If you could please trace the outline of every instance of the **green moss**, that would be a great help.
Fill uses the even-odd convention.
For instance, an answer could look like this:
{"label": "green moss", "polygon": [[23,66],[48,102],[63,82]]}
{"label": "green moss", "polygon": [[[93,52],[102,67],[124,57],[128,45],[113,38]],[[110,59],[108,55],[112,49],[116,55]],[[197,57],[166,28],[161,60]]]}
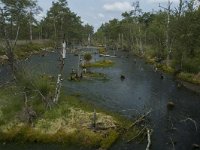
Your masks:
{"label": "green moss", "polygon": [[110,148],[116,141],[118,139],[119,135],[120,134],[115,131],[116,130],[111,130],[108,134],[101,142],[101,148],[106,149]]}

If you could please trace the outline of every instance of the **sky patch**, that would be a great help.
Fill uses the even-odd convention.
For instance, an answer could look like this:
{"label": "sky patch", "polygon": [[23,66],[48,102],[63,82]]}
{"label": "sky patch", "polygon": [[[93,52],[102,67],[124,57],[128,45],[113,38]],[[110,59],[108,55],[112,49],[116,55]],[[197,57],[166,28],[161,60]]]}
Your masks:
{"label": "sky patch", "polygon": [[107,11],[121,11],[119,12],[130,11],[132,8],[132,6],[130,2],[124,1],[126,2],[121,2],[107,3],[103,5],[103,9]]}

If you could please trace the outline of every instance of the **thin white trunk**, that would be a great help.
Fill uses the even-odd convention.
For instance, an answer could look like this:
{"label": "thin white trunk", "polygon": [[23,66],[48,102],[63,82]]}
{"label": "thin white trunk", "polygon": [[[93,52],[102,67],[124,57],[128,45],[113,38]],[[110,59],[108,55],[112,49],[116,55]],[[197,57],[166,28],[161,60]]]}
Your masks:
{"label": "thin white trunk", "polygon": [[32,43],[33,38],[32,33],[32,12],[30,10],[30,18],[29,23],[30,37],[30,42]]}
{"label": "thin white trunk", "polygon": [[20,28],[20,26],[18,26],[18,27],[15,39],[14,43],[13,48],[16,46],[19,34]]}
{"label": "thin white trunk", "polygon": [[148,143],[146,149],[147,150],[149,150],[151,145],[151,132],[148,128],[147,131],[147,137]]}
{"label": "thin white trunk", "polygon": [[55,96],[53,102],[56,103],[58,102],[60,96],[61,86],[62,86],[61,79],[61,74],[58,74],[57,82]]}

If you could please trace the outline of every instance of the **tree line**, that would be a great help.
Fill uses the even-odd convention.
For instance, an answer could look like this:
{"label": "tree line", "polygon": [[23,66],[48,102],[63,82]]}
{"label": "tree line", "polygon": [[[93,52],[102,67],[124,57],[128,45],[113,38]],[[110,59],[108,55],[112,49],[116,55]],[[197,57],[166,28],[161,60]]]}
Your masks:
{"label": "tree line", "polygon": [[[52,2],[52,6],[50,8],[47,12],[46,16],[39,20],[38,16],[43,10],[38,4],[37,0],[0,0],[0,54],[5,54],[8,58],[9,63],[11,66],[12,70],[14,70],[14,64],[16,57],[16,52],[23,55],[31,52],[30,48],[30,44],[31,44],[33,40],[37,40],[42,41],[42,39],[47,39],[50,41],[50,45],[56,48],[61,46],[63,39],[65,40],[69,47],[76,44],[80,44],[87,45],[88,43],[88,36],[93,34],[93,27],[88,24],[84,25],[79,16],[70,10],[68,6],[67,0],[59,0],[55,2]],[[16,51],[19,49],[21,49],[17,44],[19,40],[23,40],[28,41],[29,46],[26,47],[25,54],[22,50]],[[34,49],[34,45],[32,45],[32,52]]]}
{"label": "tree line", "polygon": [[176,8],[172,8],[172,4],[169,0],[167,6],[159,6],[161,10],[149,12],[143,12],[140,6],[139,1],[134,2],[132,11],[122,13],[123,20],[114,19],[109,21],[108,23],[102,24],[95,34],[95,38],[98,45],[105,45],[110,48],[115,49],[120,49],[130,51],[150,58],[154,58],[158,62],[164,63],[166,65],[174,68],[175,70],[193,73],[198,73],[200,70],[200,9],[198,0],[188,0],[190,1],[179,0],[179,4]]}
{"label": "tree line", "polygon": [[14,41],[17,37],[17,40],[30,40],[30,42],[35,39],[51,39],[57,41],[63,39],[64,33],[66,40],[70,43],[83,43],[87,41],[89,34],[93,34],[93,27],[88,24],[84,25],[79,16],[70,10],[68,6],[67,0],[59,0],[56,2],[52,2],[52,6],[47,12],[46,16],[40,20],[37,16],[43,12],[42,8],[38,4],[37,0],[16,0],[18,1],[10,0],[0,0],[0,40],[6,40]]}

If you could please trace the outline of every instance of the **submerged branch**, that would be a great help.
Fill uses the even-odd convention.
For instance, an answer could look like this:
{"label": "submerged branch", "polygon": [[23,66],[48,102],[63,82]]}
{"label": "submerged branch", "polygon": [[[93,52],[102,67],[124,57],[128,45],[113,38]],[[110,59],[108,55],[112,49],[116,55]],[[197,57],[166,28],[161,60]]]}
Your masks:
{"label": "submerged branch", "polygon": [[151,145],[151,137],[152,131],[151,130],[147,128],[147,137],[148,143],[146,149],[147,150],[149,150]]}
{"label": "submerged branch", "polygon": [[152,111],[152,109],[150,109],[147,113],[143,115],[132,124],[130,126],[128,129],[128,130],[134,126],[142,121],[143,121],[144,118],[149,115]]}
{"label": "submerged branch", "polygon": [[197,133],[198,130],[196,121],[191,118],[187,118],[184,120],[179,121],[182,122],[191,121],[194,125]]}

